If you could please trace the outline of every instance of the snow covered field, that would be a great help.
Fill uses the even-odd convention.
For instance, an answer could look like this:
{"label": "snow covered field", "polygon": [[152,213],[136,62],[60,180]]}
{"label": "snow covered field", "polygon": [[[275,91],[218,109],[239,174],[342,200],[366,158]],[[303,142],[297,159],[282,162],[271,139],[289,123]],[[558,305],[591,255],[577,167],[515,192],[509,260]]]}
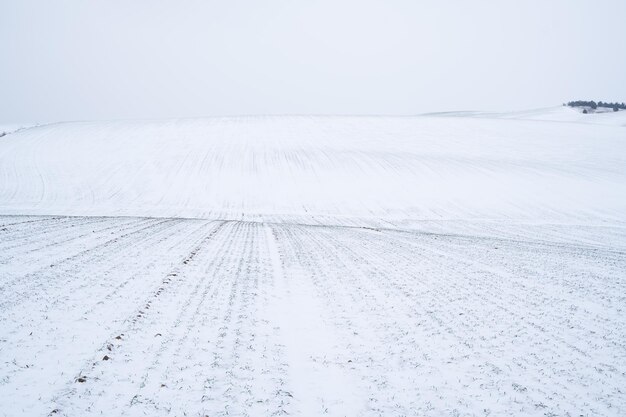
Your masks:
{"label": "snow covered field", "polygon": [[563,121],[570,109],[553,109],[535,121],[522,115],[425,117],[261,117],[132,122],[82,122],[35,127],[0,137],[0,415],[257,416],[284,415],[311,416],[621,416],[626,414],[626,135],[623,113],[591,115],[597,122]]}
{"label": "snow covered field", "polygon": [[[565,217],[584,218],[624,218],[626,198],[622,192],[626,183],[626,146],[623,126],[476,117],[354,117],[262,116],[183,120],[61,123],[31,128],[8,135],[0,141],[0,214],[33,214],[182,217],[361,225],[363,221],[381,226],[417,219],[516,218],[561,220]],[[626,122],[626,112],[606,115],[586,115],[596,120],[607,115]]]}

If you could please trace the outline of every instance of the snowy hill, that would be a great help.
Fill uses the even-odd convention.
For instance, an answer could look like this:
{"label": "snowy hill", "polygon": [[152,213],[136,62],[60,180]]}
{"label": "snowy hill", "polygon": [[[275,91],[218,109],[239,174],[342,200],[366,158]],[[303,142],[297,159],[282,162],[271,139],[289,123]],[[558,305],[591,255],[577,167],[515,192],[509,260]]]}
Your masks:
{"label": "snowy hill", "polygon": [[590,113],[583,113],[583,108],[575,108],[564,106],[526,111],[512,112],[499,115],[499,117],[532,120],[538,120],[598,124],[626,127],[626,111],[621,110],[615,113],[611,108],[585,109]]}
{"label": "snowy hill", "polygon": [[332,416],[508,416],[587,415],[613,417],[626,415],[626,315],[626,129],[620,125],[625,113],[582,115],[559,109],[502,114],[470,113],[412,117],[241,117],[154,121],[75,122],[22,129],[0,139],[0,416]]}
{"label": "snowy hill", "polygon": [[583,108],[574,108],[567,106],[558,106],[554,107],[502,113],[484,112],[454,112],[434,113],[430,116],[449,117],[469,117],[490,118],[507,119],[532,120],[596,124],[614,126],[619,126],[626,127],[626,111],[621,111],[615,112],[609,108],[599,108],[596,110],[589,109],[590,113],[586,114],[583,113]]}
{"label": "snowy hill", "polygon": [[[149,121],[79,122],[34,127],[8,135],[0,141],[0,214],[127,215],[312,222],[317,223],[394,223],[430,219],[493,218],[521,218],[544,219],[622,217],[626,210],[626,131],[620,126],[626,113],[583,115],[561,107],[553,110],[491,116],[466,114],[462,117],[317,117],[295,116],[242,117]],[[544,120],[579,122],[578,118],[608,122],[604,125],[573,123],[548,123]]]}

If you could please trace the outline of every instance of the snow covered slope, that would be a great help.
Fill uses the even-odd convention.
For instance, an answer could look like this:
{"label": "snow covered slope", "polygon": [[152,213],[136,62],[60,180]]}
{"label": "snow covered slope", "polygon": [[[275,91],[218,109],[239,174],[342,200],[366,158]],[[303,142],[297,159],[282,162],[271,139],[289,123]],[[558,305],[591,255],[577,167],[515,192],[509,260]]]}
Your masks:
{"label": "snow covered slope", "polygon": [[581,108],[574,108],[566,106],[557,106],[546,108],[502,113],[480,112],[455,112],[433,113],[433,116],[441,116],[493,118],[506,119],[531,120],[556,121],[560,122],[581,123],[595,124],[626,127],[626,111],[621,110],[616,112],[609,108],[599,108],[592,113],[584,114]]}
{"label": "snow covered slope", "polygon": [[556,120],[557,111],[502,115],[468,114],[444,117],[261,117],[156,121],[64,123],[21,130],[0,138],[0,416],[334,416],[584,416],[614,417],[626,415],[626,189],[626,129],[617,123],[598,124]]}
{"label": "snow covered slope", "polygon": [[127,121],[62,123],[26,129],[7,136],[0,141],[0,214],[128,215],[284,221],[342,224],[386,224],[428,219],[495,218],[561,219],[566,218],[622,218],[626,210],[626,129],[618,126],[470,117],[327,117],[269,116],[150,121]]}
{"label": "snow covered slope", "polygon": [[499,115],[499,117],[532,120],[539,120],[597,124],[619,126],[626,127],[626,111],[613,112],[613,110],[608,108],[599,108],[594,113],[584,114],[581,109],[564,106],[555,107],[535,110],[514,112]]}

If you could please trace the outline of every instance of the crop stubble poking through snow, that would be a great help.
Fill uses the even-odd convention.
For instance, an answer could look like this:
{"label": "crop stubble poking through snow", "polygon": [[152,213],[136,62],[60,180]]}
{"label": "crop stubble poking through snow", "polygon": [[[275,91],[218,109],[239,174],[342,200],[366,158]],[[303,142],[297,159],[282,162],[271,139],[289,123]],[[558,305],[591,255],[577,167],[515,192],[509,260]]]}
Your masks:
{"label": "crop stubble poking through snow", "polygon": [[624,226],[551,227],[534,236],[522,224],[455,223],[454,234],[398,230],[222,221],[134,218],[0,217],[0,415],[187,415],[192,416],[329,415],[333,416],[550,415],[620,416],[626,414],[626,314],[626,247],[622,244],[605,245],[607,235],[615,242],[626,242]]}

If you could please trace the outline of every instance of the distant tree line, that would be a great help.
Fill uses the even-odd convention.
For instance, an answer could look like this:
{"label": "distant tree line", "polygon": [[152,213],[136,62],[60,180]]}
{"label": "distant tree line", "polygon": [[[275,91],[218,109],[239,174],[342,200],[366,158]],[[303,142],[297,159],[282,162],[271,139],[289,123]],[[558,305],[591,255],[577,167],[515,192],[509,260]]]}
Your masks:
{"label": "distant tree line", "polygon": [[590,101],[579,100],[577,101],[571,101],[567,103],[568,106],[573,107],[589,107],[592,109],[596,109],[599,107],[607,108],[611,108],[615,111],[622,110],[626,110],[626,104],[622,102],[623,103],[611,103],[599,101],[600,102]]}

